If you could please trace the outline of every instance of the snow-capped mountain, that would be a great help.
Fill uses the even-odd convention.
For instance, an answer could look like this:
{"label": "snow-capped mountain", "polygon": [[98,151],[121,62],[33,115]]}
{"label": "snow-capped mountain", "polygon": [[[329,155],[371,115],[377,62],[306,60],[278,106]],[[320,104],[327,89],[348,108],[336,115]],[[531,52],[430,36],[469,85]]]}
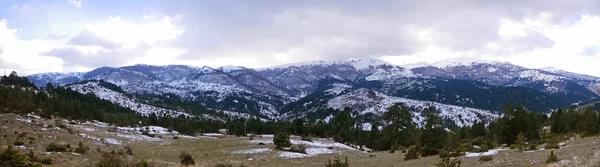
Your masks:
{"label": "snow-capped mountain", "polygon": [[[428,107],[433,106],[438,110],[440,118],[446,122],[450,122],[454,125],[460,126],[471,125],[476,122],[488,122],[501,116],[498,112],[445,104],[436,102],[415,100],[406,98],[391,96],[376,90],[364,88],[356,88],[348,84],[334,83],[327,89],[323,90],[321,96],[308,97],[315,99],[306,100],[301,103],[297,103],[296,105],[307,107],[296,112],[289,112],[289,116],[298,117],[310,117],[309,115],[319,112],[328,108],[338,109],[341,110],[347,107],[353,109],[355,115],[364,116],[372,115],[381,116],[386,112],[388,108],[396,103],[404,103],[407,107],[411,108],[414,122],[421,126],[424,124],[424,112]],[[332,112],[326,117],[333,117]]]}
{"label": "snow-capped mountain", "polygon": [[540,91],[553,94],[565,94],[570,96],[579,101],[585,101],[600,95],[600,78],[586,75],[572,73],[554,68],[530,69],[504,62],[481,60],[473,58],[461,58],[457,59],[451,59],[445,60],[431,64],[421,63],[417,65],[410,65],[414,72],[427,76],[431,76],[452,79],[470,80],[484,82],[492,85],[505,86],[511,86],[531,88]]}
{"label": "snow-capped mountain", "polygon": [[[520,103],[535,111],[548,111],[554,108],[563,107],[590,96],[589,89],[600,93],[598,83],[579,78],[570,82],[572,77],[546,71],[528,69],[503,62],[482,62],[471,59],[458,62],[447,61],[431,65],[416,67],[411,70],[372,58],[339,61],[320,61],[291,64],[267,68],[255,69],[236,66],[229,66],[217,68],[176,65],[160,66],[138,65],[115,68],[103,67],[84,73],[50,73],[30,75],[29,79],[39,86],[44,86],[50,82],[56,85],[65,85],[92,80],[101,80],[114,84],[119,87],[135,101],[143,100],[132,96],[182,101],[218,111],[222,114],[231,115],[255,116],[265,119],[279,119],[322,108],[354,107],[357,113],[367,114],[379,114],[388,106],[395,102],[410,103],[417,113],[425,106],[433,105],[440,108],[440,114],[458,125],[467,125],[475,121],[485,121],[494,116],[488,114],[502,110],[507,103]],[[379,98],[375,100],[363,99],[366,92],[372,92]],[[83,93],[89,92],[78,87],[93,87],[93,85],[75,85],[70,86]],[[550,91],[549,87],[556,87],[557,92],[569,87],[569,92],[561,94]],[[332,83],[347,85],[349,89],[332,88]],[[339,92],[335,94],[325,93],[325,90]],[[575,88],[572,84],[585,86]],[[450,118],[455,116],[465,117],[469,118]],[[562,85],[554,82],[567,83]],[[129,105],[116,102],[124,106]]]}

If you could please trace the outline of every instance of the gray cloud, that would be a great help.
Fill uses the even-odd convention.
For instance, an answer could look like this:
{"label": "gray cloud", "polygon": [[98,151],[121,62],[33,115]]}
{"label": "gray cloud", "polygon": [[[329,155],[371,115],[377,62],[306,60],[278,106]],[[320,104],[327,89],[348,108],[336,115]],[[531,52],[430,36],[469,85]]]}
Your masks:
{"label": "gray cloud", "polygon": [[91,68],[95,68],[103,66],[122,66],[126,61],[139,56],[144,55],[145,51],[150,47],[143,45],[136,48],[128,49],[124,49],[120,48],[104,52],[100,52],[96,54],[87,55],[76,50],[72,48],[58,48],[42,54],[42,55],[47,56],[51,56],[59,58],[63,60],[65,66],[73,66],[77,65],[83,67]]}
{"label": "gray cloud", "polygon": [[68,43],[76,45],[85,46],[100,46],[106,49],[114,49],[118,47],[119,47],[119,45],[104,38],[103,38],[92,32],[87,30],[83,30],[80,34],[70,39]]}
{"label": "gray cloud", "polygon": [[[503,18],[521,21],[525,18],[536,16],[543,12],[552,14],[551,22],[558,24],[575,20],[583,13],[594,14],[598,13],[599,2],[588,0],[550,3],[541,0],[525,1],[512,0],[499,2],[493,1],[379,1],[366,5],[361,1],[336,1],[309,1],[304,3],[275,1],[260,1],[260,3],[252,3],[231,5],[229,1],[219,2],[212,4],[189,2],[163,4],[157,11],[168,15],[181,14],[184,21],[178,24],[186,30],[176,44],[190,50],[184,59],[196,59],[210,56],[221,57],[240,55],[234,53],[283,53],[301,50],[303,55],[293,57],[294,61],[300,61],[306,59],[338,59],[376,55],[403,55],[417,52],[427,45],[445,47],[455,51],[484,50],[488,42],[505,40],[498,36],[497,32]],[[537,32],[529,32],[528,36],[510,40],[517,51],[526,51],[538,47],[552,46],[553,42]],[[427,43],[417,39],[418,30],[432,29],[431,41]]]}

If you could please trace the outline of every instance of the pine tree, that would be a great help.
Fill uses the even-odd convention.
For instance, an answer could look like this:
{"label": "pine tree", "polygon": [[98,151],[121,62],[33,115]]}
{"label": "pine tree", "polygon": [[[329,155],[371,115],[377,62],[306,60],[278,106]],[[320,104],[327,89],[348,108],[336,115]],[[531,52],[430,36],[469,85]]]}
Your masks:
{"label": "pine tree", "polygon": [[426,121],[419,143],[421,147],[421,155],[426,156],[438,154],[440,149],[442,149],[447,138],[446,132],[442,126],[438,117],[436,109],[434,107],[430,107],[426,112]]}
{"label": "pine tree", "polygon": [[352,132],[351,130],[354,125],[354,121],[350,113],[351,109],[350,108],[346,108],[336,116],[333,121],[333,124],[335,128],[335,134],[337,137],[342,139],[342,141],[337,141],[340,142],[346,142],[350,139],[352,138]]}
{"label": "pine tree", "polygon": [[563,133],[564,131],[564,124],[562,124],[563,115],[564,113],[562,109],[558,109],[557,111],[553,112],[550,118],[551,132],[554,133]]}
{"label": "pine tree", "polygon": [[407,147],[411,145],[416,144],[416,125],[412,121],[412,117],[409,110],[405,105],[401,103],[397,103],[390,107],[389,107],[387,112],[383,116],[383,120],[390,125],[385,127],[384,126],[380,140],[377,141],[378,145],[377,148],[380,150],[385,150],[390,149],[391,145],[398,144]]}
{"label": "pine tree", "polygon": [[289,147],[292,145],[290,141],[290,135],[288,133],[281,131],[279,131],[274,134],[273,142],[277,146],[275,147],[279,149]]}
{"label": "pine tree", "polygon": [[372,148],[374,148],[374,142],[379,136],[379,130],[376,124],[373,124],[371,127],[367,141],[367,147]]}
{"label": "pine tree", "polygon": [[520,132],[517,138],[515,145],[517,146],[517,150],[518,152],[522,152],[524,149],[526,140],[527,140],[524,133],[522,132]]}

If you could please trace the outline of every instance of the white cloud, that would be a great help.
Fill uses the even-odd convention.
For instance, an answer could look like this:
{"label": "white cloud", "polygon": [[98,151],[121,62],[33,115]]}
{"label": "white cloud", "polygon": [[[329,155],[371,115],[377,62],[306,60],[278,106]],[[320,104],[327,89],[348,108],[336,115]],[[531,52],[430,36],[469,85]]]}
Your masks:
{"label": "white cloud", "polygon": [[7,27],[8,21],[3,19],[0,22],[0,45],[3,49],[0,55],[0,67],[4,67],[0,70],[16,70],[21,74],[27,74],[51,71],[62,71],[62,60],[54,57],[46,56],[40,56],[39,53],[48,51],[60,44],[53,41],[39,40],[20,40],[17,38],[19,35],[19,31]]}
{"label": "white cloud", "polygon": [[84,0],[68,0],[68,2],[77,7],[81,7],[82,5],[82,1]]}
{"label": "white cloud", "polygon": [[158,21],[154,20],[145,21],[144,23],[135,23],[124,20],[120,17],[110,17],[109,19],[103,22],[86,26],[85,30],[89,31],[112,42],[122,45],[125,48],[134,48],[141,44],[154,45],[161,41],[172,40],[183,33],[185,31],[177,27],[173,24],[174,19],[178,19],[178,17],[165,17]]}

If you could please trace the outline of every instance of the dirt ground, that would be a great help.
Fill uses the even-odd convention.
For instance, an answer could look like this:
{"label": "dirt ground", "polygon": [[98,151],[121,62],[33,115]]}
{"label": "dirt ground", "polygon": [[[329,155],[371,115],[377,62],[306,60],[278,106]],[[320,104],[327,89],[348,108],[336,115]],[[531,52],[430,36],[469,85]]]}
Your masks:
{"label": "dirt ground", "polygon": [[[133,156],[124,155],[129,161],[133,161],[142,159],[148,161],[155,166],[179,166],[179,156],[181,152],[186,152],[192,155],[198,167],[212,167],[219,163],[230,164],[237,166],[243,165],[251,167],[273,166],[278,167],[305,167],[324,166],[327,161],[337,156],[342,157],[348,157],[351,166],[356,167],[423,167],[434,166],[441,159],[437,156],[425,157],[416,160],[404,161],[404,154],[400,153],[376,152],[371,153],[335,148],[337,154],[327,154],[304,158],[296,158],[288,159],[280,158],[273,144],[268,144],[261,146],[248,142],[248,138],[232,137],[181,137],[175,140],[171,134],[158,135],[154,138],[147,139],[133,133],[121,133],[109,132],[110,127],[96,124],[70,124],[65,120],[50,120],[29,116],[18,116],[14,114],[0,114],[0,139],[3,148],[16,141],[24,141],[25,145],[17,148],[25,152],[31,149],[38,157],[48,156],[54,159],[53,167],[76,167],[95,166],[102,154],[95,150],[99,149],[103,151],[124,151],[124,146],[130,146],[133,151]],[[554,151],[562,163],[546,165],[545,161],[550,152],[549,150],[541,150],[519,153],[512,150],[505,150],[493,155],[493,161],[481,163],[478,161],[479,157],[462,157],[462,166],[469,167],[473,166],[480,167],[496,166],[500,167],[525,166],[581,166],[600,167],[600,137],[590,137],[565,141],[566,146]],[[67,153],[45,153],[45,147],[51,142],[69,144],[74,147],[80,142],[91,148],[86,154]],[[233,151],[253,148],[269,148],[274,151],[251,154],[232,154]],[[58,124],[64,125],[68,128],[57,128]]]}

